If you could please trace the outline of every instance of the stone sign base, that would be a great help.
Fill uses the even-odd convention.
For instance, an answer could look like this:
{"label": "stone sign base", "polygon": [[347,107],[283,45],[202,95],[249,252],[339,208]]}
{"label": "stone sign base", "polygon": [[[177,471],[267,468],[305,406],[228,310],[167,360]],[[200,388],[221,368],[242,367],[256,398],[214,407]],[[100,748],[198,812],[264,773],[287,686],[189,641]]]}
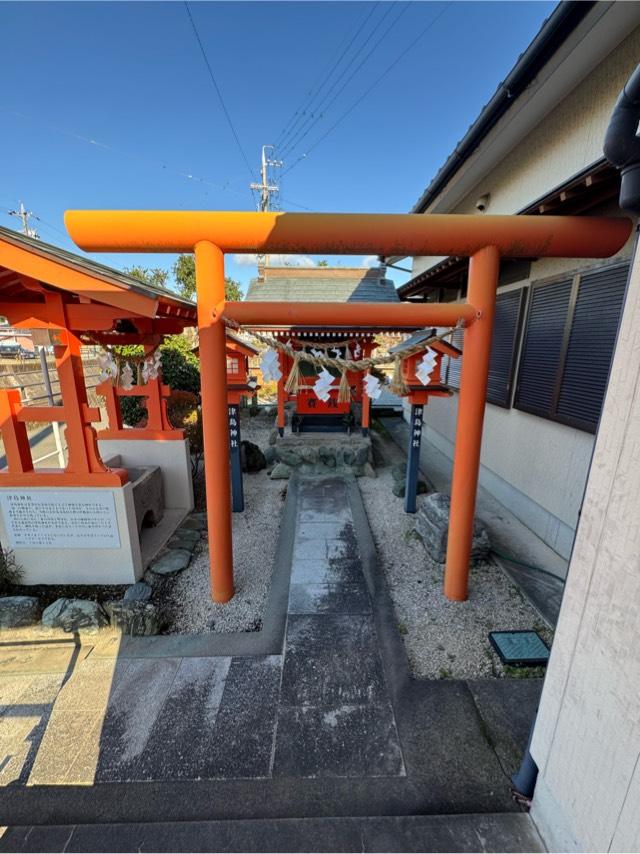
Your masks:
{"label": "stone sign base", "polygon": [[98,584],[125,585],[136,583],[194,506],[188,441],[118,440],[101,440],[99,444],[102,457],[108,465],[126,468],[131,479],[121,487],[0,488],[0,543],[3,549],[12,551],[23,572],[22,583],[28,585]]}
{"label": "stone sign base", "polygon": [[[415,530],[422,542],[426,551],[434,562],[442,564],[446,562],[450,508],[450,496],[442,493],[432,493],[421,503],[415,518]],[[471,558],[472,563],[482,562],[488,558],[491,550],[491,546],[487,530],[483,524],[476,518],[474,522]]]}
{"label": "stone sign base", "polygon": [[272,467],[270,475],[273,479],[288,478],[294,470],[304,474],[325,474],[348,473],[357,476],[366,476],[375,477],[371,439],[360,435],[301,433],[299,434],[288,434],[283,437],[273,435],[271,444],[265,452],[268,464]]}

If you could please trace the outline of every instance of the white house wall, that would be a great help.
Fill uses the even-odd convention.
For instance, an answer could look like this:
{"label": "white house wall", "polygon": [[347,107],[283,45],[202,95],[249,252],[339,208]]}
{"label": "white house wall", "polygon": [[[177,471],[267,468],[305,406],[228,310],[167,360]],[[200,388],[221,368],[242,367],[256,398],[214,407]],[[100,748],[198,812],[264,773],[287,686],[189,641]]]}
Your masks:
{"label": "white house wall", "polygon": [[[486,408],[480,479],[482,485],[552,548],[565,558],[569,557],[594,442],[593,434],[523,412],[488,404]],[[602,156],[602,143],[615,99],[640,57],[640,32],[638,28],[611,55],[538,127],[451,212],[475,213],[475,200],[487,191],[491,193],[490,213],[513,213],[552,189]],[[425,440],[452,459],[458,398],[456,393],[451,399],[434,399],[425,410]],[[632,243],[631,238],[615,259],[602,260],[580,259],[543,259],[532,264],[530,278],[503,288],[501,292],[565,272],[588,268],[629,257]],[[415,258],[414,274],[431,266],[434,259]],[[613,204],[599,211],[604,215],[619,215],[620,211]]]}
{"label": "white house wall", "polygon": [[[491,198],[488,214],[510,214],[516,212],[553,189],[603,156],[602,151],[604,136],[615,100],[628,77],[634,69],[640,56],[640,27],[626,38],[611,55],[586,78],[581,86],[576,89],[537,126],[498,166],[478,182],[461,203],[446,212],[476,214],[475,203],[480,196],[490,192]],[[418,275],[442,258],[416,257],[413,261],[413,275]]]}
{"label": "white house wall", "polygon": [[540,770],[531,814],[550,850],[605,851],[640,851],[640,702],[639,611],[640,603],[640,488],[640,338],[640,258],[634,265],[605,401],[561,611],[530,750]]}

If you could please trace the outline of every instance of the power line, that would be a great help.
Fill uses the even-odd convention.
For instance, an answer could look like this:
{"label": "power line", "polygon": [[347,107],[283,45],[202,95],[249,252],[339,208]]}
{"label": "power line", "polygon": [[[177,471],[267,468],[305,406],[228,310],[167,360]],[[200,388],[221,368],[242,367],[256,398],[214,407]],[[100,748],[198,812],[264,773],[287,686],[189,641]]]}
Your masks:
{"label": "power line", "polygon": [[166,174],[171,173],[187,180],[207,186],[220,191],[233,193],[244,197],[245,194],[231,188],[228,181],[222,184],[214,182],[209,179],[190,172],[173,167],[160,160],[155,160],[145,156],[118,148],[85,135],[33,117],[17,111],[0,107],[3,112],[34,123],[43,127],[87,144],[93,147],[141,162],[148,166],[161,170]]}
{"label": "power line", "polygon": [[203,44],[188,4],[185,0],[184,5],[192,27],[212,83],[217,94],[225,116],[239,151],[252,178],[256,177],[255,176],[245,152],[242,146],[238,135],[224,100],[222,93],[210,64]]}
{"label": "power line", "polygon": [[279,152],[280,156],[284,156],[292,151],[299,143],[321,119],[325,117],[323,109],[329,98],[365,48],[379,28],[393,9],[397,3],[391,3],[378,21],[355,52],[329,88],[323,95],[319,103],[307,117],[294,136]]}
{"label": "power line", "polygon": [[[327,109],[330,109],[334,101],[335,103],[349,84],[378,48],[380,44],[384,41],[403,15],[408,11],[410,5],[408,2],[400,11],[357,66],[334,96]],[[293,143],[289,147],[289,155],[311,131],[318,122],[325,117],[326,112],[323,112],[311,123],[303,134]],[[352,64],[385,19],[392,7],[390,8],[370,34],[366,42],[357,53],[348,67]],[[322,109],[326,100],[326,96],[318,109]],[[281,152],[281,156],[284,156],[284,152]]]}
{"label": "power line", "polygon": [[308,92],[309,99],[308,103],[304,97],[293,116],[288,120],[278,136],[274,144],[276,149],[284,137],[293,133],[301,117],[306,115],[306,111],[311,108],[313,102],[325,84],[329,80],[352,45],[377,8],[379,4],[377,1],[365,16],[353,35],[335,63],[331,65],[332,59],[325,68],[330,68],[328,74],[321,74],[318,79],[322,78],[322,82],[316,87],[315,83]]}
{"label": "power line", "polygon": [[453,3],[453,0],[450,0],[440,12],[435,17],[397,57],[384,71],[340,117],[334,123],[322,136],[317,139],[307,151],[303,154],[290,166],[282,173],[281,177],[283,177],[291,171],[324,141],[359,105],[373,90],[414,47],[438,21]]}

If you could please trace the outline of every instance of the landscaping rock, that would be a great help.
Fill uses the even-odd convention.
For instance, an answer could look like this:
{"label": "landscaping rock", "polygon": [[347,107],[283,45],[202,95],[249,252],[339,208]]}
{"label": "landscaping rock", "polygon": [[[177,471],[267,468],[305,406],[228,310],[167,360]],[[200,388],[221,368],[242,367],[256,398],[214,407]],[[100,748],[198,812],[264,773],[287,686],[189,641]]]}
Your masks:
{"label": "landscaping rock", "polygon": [[157,635],[163,627],[164,621],[155,605],[148,602],[123,599],[118,601],[106,603],[106,608],[111,620],[112,627],[119,629],[124,634],[132,636],[144,636]]}
{"label": "landscaping rock", "polygon": [[[405,493],[405,480],[401,481],[394,481],[392,488],[393,495],[404,499]],[[428,488],[426,482],[418,478],[416,494],[419,495],[428,493]]]}
{"label": "landscaping rock", "polygon": [[278,437],[278,430],[277,428],[273,428],[270,432],[268,442],[269,440],[269,445],[275,445],[277,441]]}
{"label": "landscaping rock", "polygon": [[336,456],[337,463],[346,465],[347,466],[351,466],[355,464],[356,456],[355,452],[349,448],[342,448]]}
{"label": "landscaping rock", "polygon": [[18,628],[31,625],[39,622],[41,615],[41,607],[37,597],[25,596],[9,596],[0,598],[0,629]]}
{"label": "landscaping rock", "polygon": [[391,473],[394,481],[399,481],[403,482],[405,479],[407,466],[406,462],[402,462],[396,464],[392,466]]}
{"label": "landscaping rock", "polygon": [[202,535],[200,531],[187,528],[178,528],[173,534],[168,545],[169,548],[186,548],[193,551],[196,545],[200,540]]}
{"label": "landscaping rock", "polygon": [[192,555],[199,540],[199,538],[195,540],[193,539],[187,539],[175,533],[166,544],[168,549],[175,550],[183,549],[189,551]]}
{"label": "landscaping rock", "polygon": [[42,625],[48,628],[60,628],[67,632],[83,631],[94,632],[107,625],[109,621],[106,613],[100,604],[92,600],[88,600],[64,598],[59,598],[46,608],[42,614]]}
{"label": "landscaping rock", "polygon": [[196,543],[200,540],[202,535],[200,530],[195,530],[192,528],[186,528],[180,527],[175,530],[172,536],[178,538],[186,543]]}
{"label": "landscaping rock", "polygon": [[312,465],[314,465],[318,463],[319,456],[317,447],[309,446],[304,446],[299,449],[298,453],[303,462]]}
{"label": "landscaping rock", "polygon": [[240,450],[242,472],[256,472],[266,468],[267,464],[264,454],[258,445],[246,440],[242,440]]}
{"label": "landscaping rock", "polygon": [[[450,496],[439,493],[432,493],[420,506],[415,518],[415,530],[422,541],[426,551],[433,560],[438,563],[444,563],[446,559],[447,540],[450,506]],[[487,529],[475,518],[472,547],[471,560],[475,562],[486,560],[489,555],[491,547]]]}
{"label": "landscaping rock", "polygon": [[185,519],[178,530],[188,530],[201,531],[207,528],[206,516],[203,514],[197,513],[199,514],[192,514]]}
{"label": "landscaping rock", "polygon": [[281,462],[291,467],[296,467],[302,464],[302,459],[300,455],[294,451],[284,446],[280,446],[278,450],[278,455]]}
{"label": "landscaping rock", "polygon": [[127,602],[146,602],[151,598],[152,592],[152,588],[146,582],[139,581],[130,587],[125,591],[123,599]]}
{"label": "landscaping rock", "polygon": [[318,449],[318,456],[319,462],[330,468],[335,468],[336,464],[336,449],[329,446],[320,446]]}
{"label": "landscaping rock", "polygon": [[270,445],[263,450],[263,455],[267,466],[273,465],[277,462],[278,456],[276,448]]}
{"label": "landscaping rock", "polygon": [[158,575],[169,575],[184,570],[188,565],[191,559],[191,552],[186,549],[171,549],[163,554],[158,560],[151,564],[150,571]]}
{"label": "landscaping rock", "polygon": [[378,477],[376,471],[370,462],[366,462],[363,466],[362,475],[365,477],[374,478]]}
{"label": "landscaping rock", "polygon": [[270,479],[289,479],[291,471],[290,467],[282,462],[278,462],[274,467],[270,474]]}
{"label": "landscaping rock", "polygon": [[359,466],[363,466],[369,462],[369,458],[370,450],[369,446],[365,445],[356,449],[354,453],[355,457],[354,464]]}
{"label": "landscaping rock", "polygon": [[[392,491],[395,496],[402,498],[405,496],[406,472],[407,465],[405,461],[394,465],[392,469],[393,484]],[[429,491],[425,480],[418,477],[416,494],[425,494]]]}

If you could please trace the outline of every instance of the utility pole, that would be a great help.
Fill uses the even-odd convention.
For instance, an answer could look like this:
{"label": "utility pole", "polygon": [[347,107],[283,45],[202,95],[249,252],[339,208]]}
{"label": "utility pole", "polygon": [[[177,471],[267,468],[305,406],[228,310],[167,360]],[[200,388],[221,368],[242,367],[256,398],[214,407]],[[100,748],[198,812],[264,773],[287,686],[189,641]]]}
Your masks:
{"label": "utility pole", "polygon": [[26,236],[35,239],[39,239],[39,235],[35,229],[29,226],[29,218],[32,217],[37,220],[39,218],[32,212],[26,210],[22,201],[21,200],[19,210],[10,210],[9,215],[15,216],[21,220],[22,224],[22,233]]}
{"label": "utility pole", "polygon": [[274,145],[262,145],[261,173],[261,183],[250,183],[250,189],[260,191],[260,211],[264,212],[272,209],[271,202],[271,195],[279,193],[279,186],[274,182],[269,182],[269,167],[276,168],[282,167],[283,161],[272,159],[267,156],[267,150],[274,150]]}
{"label": "utility pole", "polygon": [[[273,169],[282,167],[283,162],[267,156],[267,150],[274,151],[274,145],[262,145],[261,172],[261,183],[250,183],[250,189],[260,191],[260,211],[265,212],[273,209],[271,202],[271,197],[273,194],[276,198],[279,191],[279,187],[275,180],[269,181],[269,167]],[[268,265],[268,255],[257,255],[258,276],[260,277],[261,273],[261,269]]]}

